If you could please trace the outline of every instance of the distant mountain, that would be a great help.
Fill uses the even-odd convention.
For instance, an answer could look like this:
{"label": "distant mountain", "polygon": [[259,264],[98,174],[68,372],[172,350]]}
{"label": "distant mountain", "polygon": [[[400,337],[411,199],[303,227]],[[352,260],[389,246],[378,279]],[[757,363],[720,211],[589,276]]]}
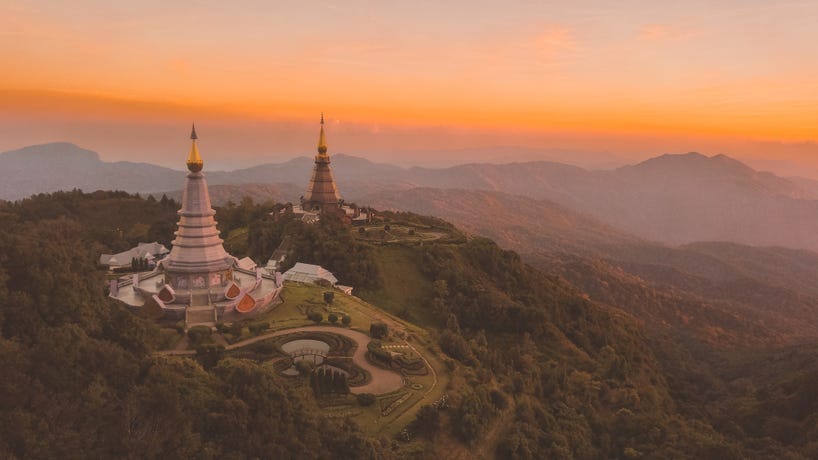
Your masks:
{"label": "distant mountain", "polygon": [[709,343],[721,346],[797,343],[818,338],[818,288],[809,284],[809,278],[818,271],[818,253],[778,248],[758,248],[728,243],[707,243],[687,246],[677,249],[648,244],[620,247],[617,256],[597,258],[569,254],[527,253],[524,258],[544,271],[560,275],[589,294],[592,299],[620,307],[658,329],[672,330]]}
{"label": "distant mountain", "polygon": [[647,238],[673,243],[687,243],[697,241],[731,241],[759,245],[783,245],[818,249],[818,238],[813,230],[818,224],[818,202],[804,199],[807,195],[796,184],[768,173],[757,172],[739,162],[723,156],[706,157],[698,154],[666,155],[611,172],[598,189],[577,190],[579,208],[594,215],[611,224]]}
{"label": "distant mountain", "polygon": [[[230,185],[208,185],[212,205],[217,206],[223,206],[230,202],[237,204],[247,197],[251,198],[256,203],[264,203],[265,201],[282,202],[296,202],[304,190],[291,184],[281,183],[283,184],[252,184]],[[158,198],[164,195],[178,202],[182,200],[182,190],[175,190],[166,192],[158,192],[151,194],[155,197]]]}
{"label": "distant mountain", "polygon": [[[186,172],[149,164],[125,162],[102,162],[96,153],[65,142],[32,146],[0,154],[0,199],[17,200],[34,194],[63,190],[81,189],[86,191],[103,190],[121,190],[133,193],[150,193],[180,191]],[[285,198],[295,201],[302,194],[311,175],[313,160],[307,157],[298,157],[282,163],[270,163],[233,171],[206,171],[209,185],[250,185],[244,190],[258,200]],[[343,185],[344,196],[358,196],[382,189],[414,186],[390,178],[406,171],[396,166],[372,163],[365,159],[339,154],[332,157],[334,174]],[[259,184],[289,184],[278,186],[287,194],[279,196],[275,194],[265,197],[260,193]],[[240,187],[234,187],[229,199],[237,200],[243,192]],[[301,191],[297,194],[289,193],[295,188]]]}
{"label": "distant mountain", "polygon": [[361,202],[379,209],[408,211],[442,218],[471,233],[492,238],[503,247],[525,252],[538,251],[590,254],[610,253],[617,246],[628,246],[639,243],[639,239],[587,216],[547,200],[540,200],[493,191],[456,189],[438,189],[425,187],[407,190],[382,192],[362,197]]}
{"label": "distant mountain", "polygon": [[440,170],[411,169],[413,182],[425,186],[495,190],[540,199],[548,199],[565,207],[590,215],[607,224],[645,239],[680,244],[702,241],[731,241],[754,245],[775,245],[818,250],[818,202],[812,199],[813,192],[804,190],[796,183],[769,173],[759,172],[725,156],[708,157],[695,153],[681,155],[664,155],[638,164],[609,171],[589,171],[569,166],[543,162],[500,165],[466,165]]}
{"label": "distant mountain", "polygon": [[[405,191],[420,187],[492,191],[549,201],[641,238],[673,244],[684,244],[699,241],[731,241],[743,244],[818,249],[818,197],[818,188],[804,180],[791,180],[755,170],[742,163],[722,155],[709,157],[696,153],[679,155],[663,155],[637,164],[608,171],[590,171],[578,167],[549,162],[494,164],[469,164],[440,169],[414,167],[407,169],[341,154],[333,156],[333,170],[342,196],[348,201],[362,202],[390,191]],[[17,199],[40,192],[77,188],[85,190],[115,189],[138,193],[180,190],[184,172],[146,164],[101,162],[95,153],[64,143],[30,147],[0,155],[0,199]],[[266,164],[234,171],[207,171],[209,185],[229,185],[286,183],[303,190],[309,179],[313,161],[304,156],[280,164]]]}
{"label": "distant mountain", "polygon": [[179,179],[181,172],[153,165],[142,163],[119,162],[111,163],[100,161],[98,154],[69,143],[42,144],[0,154],[0,199],[13,200],[23,198],[33,194],[73,189],[94,190],[122,190],[132,192],[145,192],[155,190],[167,190],[180,188]]}
{"label": "distant mountain", "polygon": [[811,179],[802,177],[788,177],[787,179],[799,187],[801,191],[805,194],[807,198],[812,199],[818,199],[818,180]]}
{"label": "distant mountain", "polygon": [[592,299],[622,308],[658,330],[673,331],[696,341],[725,346],[795,343],[818,336],[818,272],[818,254],[809,251],[774,247],[757,247],[725,242],[696,243],[674,247],[644,240],[547,200],[539,200],[492,191],[418,188],[407,191],[379,193],[363,199],[377,208],[408,211],[440,217],[474,234],[491,238],[503,247],[520,252],[524,259],[546,272],[561,276],[587,293]]}

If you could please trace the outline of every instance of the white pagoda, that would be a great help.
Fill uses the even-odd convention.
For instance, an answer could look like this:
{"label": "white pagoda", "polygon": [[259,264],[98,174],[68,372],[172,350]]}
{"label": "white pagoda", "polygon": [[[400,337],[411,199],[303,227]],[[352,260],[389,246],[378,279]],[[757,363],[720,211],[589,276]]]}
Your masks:
{"label": "white pagoda", "polygon": [[133,307],[142,307],[150,299],[158,305],[166,315],[175,318],[185,318],[187,324],[212,324],[226,316],[238,315],[265,310],[277,300],[282,286],[275,277],[252,264],[242,263],[235,257],[227,253],[220,237],[205,178],[202,172],[203,164],[197,145],[198,137],[194,127],[191,133],[192,146],[186,163],[188,171],[183,192],[182,207],[179,211],[178,229],[169,255],[161,261],[152,272],[138,273],[121,283],[113,282],[110,287],[110,295]]}
{"label": "white pagoda", "polygon": [[186,178],[182,201],[182,207],[179,211],[178,229],[169,256],[162,262],[165,283],[173,288],[177,297],[190,297],[195,294],[206,294],[214,300],[223,300],[225,287],[233,278],[233,269],[238,260],[226,252],[214,218],[216,211],[212,209],[206,180],[202,172],[203,162],[199,153],[197,143],[198,137],[194,127],[191,133],[192,146],[186,163],[189,171]]}

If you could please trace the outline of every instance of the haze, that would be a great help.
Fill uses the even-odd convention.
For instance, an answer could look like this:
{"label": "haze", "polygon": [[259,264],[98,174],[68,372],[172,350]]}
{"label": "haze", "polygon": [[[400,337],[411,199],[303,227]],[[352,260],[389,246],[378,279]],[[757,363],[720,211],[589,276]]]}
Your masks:
{"label": "haze", "polygon": [[188,124],[198,122],[204,154],[213,166],[227,169],[313,153],[319,112],[327,112],[330,150],[401,164],[443,165],[466,162],[553,159],[599,168],[662,153],[692,151],[727,154],[778,173],[818,176],[818,51],[815,46],[818,5],[814,2],[727,1],[717,2],[453,2],[195,2],[43,2],[13,1],[0,3],[0,58],[6,63],[0,81],[0,151],[50,141],[70,141],[99,152],[105,160],[147,161],[179,168],[186,148]]}

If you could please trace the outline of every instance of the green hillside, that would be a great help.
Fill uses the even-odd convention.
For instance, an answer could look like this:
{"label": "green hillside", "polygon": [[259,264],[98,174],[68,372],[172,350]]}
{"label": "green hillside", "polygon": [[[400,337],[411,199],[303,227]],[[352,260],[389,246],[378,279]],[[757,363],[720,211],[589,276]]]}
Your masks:
{"label": "green hillside", "polygon": [[[99,253],[129,244],[128,231],[173,229],[173,205],[118,193],[71,192],[0,204],[0,357],[3,367],[0,384],[0,456],[15,458],[101,457],[106,458],[664,458],[811,458],[818,450],[814,440],[816,409],[810,402],[816,369],[808,364],[818,353],[807,347],[755,357],[724,349],[721,375],[694,360],[672,323],[664,330],[647,329],[639,311],[620,307],[643,303],[646,309],[671,309],[675,301],[648,285],[581,267],[582,273],[606,276],[597,297],[610,292],[605,302],[596,302],[561,276],[540,272],[486,238],[468,237],[441,220],[406,214],[384,214],[379,227],[398,236],[380,239],[328,219],[310,226],[285,216],[273,221],[268,208],[250,203],[219,209],[222,228],[233,244],[261,262],[285,237],[290,239],[293,260],[324,265],[371,305],[424,327],[429,349],[440,350],[448,408],[420,407],[409,419],[398,417],[387,431],[371,429],[379,421],[331,412],[305,388],[284,379],[271,367],[240,355],[211,353],[188,357],[156,355],[174,333],[121,308],[105,297],[103,275],[94,263]],[[773,360],[781,373],[752,373],[764,359]],[[314,292],[293,293],[292,301],[319,303]],[[715,316],[701,320],[715,327],[727,319]],[[419,232],[440,234],[434,239],[417,238]]]}

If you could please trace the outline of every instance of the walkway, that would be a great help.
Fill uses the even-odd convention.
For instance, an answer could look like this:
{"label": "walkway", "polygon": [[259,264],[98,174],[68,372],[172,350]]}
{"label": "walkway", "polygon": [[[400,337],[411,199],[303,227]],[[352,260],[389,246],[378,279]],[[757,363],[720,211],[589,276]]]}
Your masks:
{"label": "walkway", "polygon": [[[357,331],[338,327],[320,326],[306,326],[294,328],[278,330],[226,346],[227,350],[237,349],[269,338],[301,332],[325,332],[345,336],[355,341],[357,347],[352,357],[353,362],[372,376],[371,381],[365,385],[350,388],[351,393],[356,394],[362,393],[383,394],[395,391],[403,387],[405,383],[403,376],[394,371],[384,369],[373,365],[366,359],[367,346],[371,338],[367,335]],[[162,355],[193,355],[196,351],[190,350],[167,350],[156,353]]]}
{"label": "walkway", "polygon": [[345,336],[356,342],[357,347],[352,357],[353,362],[360,367],[370,373],[372,379],[367,385],[351,387],[350,391],[355,394],[363,393],[382,394],[398,390],[404,386],[404,378],[399,373],[372,365],[366,358],[367,346],[371,339],[368,335],[357,331],[338,327],[322,326],[305,326],[296,328],[279,330],[227,346],[227,350],[243,347],[259,341],[278,336],[286,335],[298,332],[319,332],[330,333]]}

